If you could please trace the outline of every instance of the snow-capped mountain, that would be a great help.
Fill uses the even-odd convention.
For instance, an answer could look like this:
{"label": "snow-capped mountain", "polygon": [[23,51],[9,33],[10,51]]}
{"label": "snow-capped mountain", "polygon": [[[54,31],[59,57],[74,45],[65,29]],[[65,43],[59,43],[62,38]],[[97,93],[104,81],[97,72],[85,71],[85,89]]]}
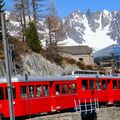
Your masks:
{"label": "snow-capped mountain", "polygon": [[[87,45],[91,47],[96,50],[100,49],[112,44],[119,43],[120,43],[120,23],[120,11],[108,12],[110,11],[104,10],[101,13],[100,11],[92,12],[89,10],[85,13],[81,13],[80,11],[76,11],[72,13],[67,17],[64,20],[65,30],[66,28],[67,34],[67,38],[63,42],[68,40],[68,42],[70,38],[71,39],[78,43],[78,44]],[[67,42],[67,45],[72,44],[72,43]]]}
{"label": "snow-capped mountain", "polygon": [[[83,13],[78,10],[72,13],[64,19],[63,20],[64,28],[66,32],[66,38],[64,35],[64,40],[62,39],[63,40],[59,42],[60,44],[63,43],[63,45],[83,45],[87,45],[91,47],[96,50],[98,50],[108,46],[112,44],[119,43],[120,43],[120,11],[116,11],[110,12],[106,10],[100,11],[92,12],[89,10],[85,13]],[[10,14],[7,13],[7,16],[9,19],[8,29],[10,34],[14,36],[18,37],[20,32],[20,23],[18,20],[19,17],[16,17],[16,15],[12,13]],[[44,41],[44,38],[48,35],[46,35],[48,31],[46,27],[44,26],[42,22],[39,22],[38,25],[42,32],[40,32]],[[44,44],[44,42],[42,43]]]}

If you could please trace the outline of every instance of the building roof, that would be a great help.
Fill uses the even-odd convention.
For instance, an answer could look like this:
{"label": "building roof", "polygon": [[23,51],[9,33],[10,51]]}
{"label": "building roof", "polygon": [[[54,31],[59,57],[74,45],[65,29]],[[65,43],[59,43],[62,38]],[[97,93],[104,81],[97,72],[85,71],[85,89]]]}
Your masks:
{"label": "building roof", "polygon": [[98,51],[94,54],[94,59],[100,59],[98,60],[102,59],[100,60],[104,59],[108,59],[106,58],[110,59],[114,57],[114,59],[119,60],[120,60],[120,44],[114,44],[112,45],[111,45],[105,48]]}
{"label": "building roof", "polygon": [[87,46],[62,46],[64,47],[60,47],[59,50],[61,52],[62,52],[74,55],[78,55],[91,54],[92,52],[92,48],[91,48]]}

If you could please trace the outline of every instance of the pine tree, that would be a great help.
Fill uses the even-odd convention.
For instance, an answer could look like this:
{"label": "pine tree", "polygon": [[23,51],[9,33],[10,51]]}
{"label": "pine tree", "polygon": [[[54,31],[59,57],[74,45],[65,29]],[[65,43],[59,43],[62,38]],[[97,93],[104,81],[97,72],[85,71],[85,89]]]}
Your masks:
{"label": "pine tree", "polygon": [[29,23],[29,26],[26,30],[26,40],[28,44],[33,51],[38,53],[42,50],[42,46],[40,41],[39,38],[38,34],[35,23],[32,21]]}

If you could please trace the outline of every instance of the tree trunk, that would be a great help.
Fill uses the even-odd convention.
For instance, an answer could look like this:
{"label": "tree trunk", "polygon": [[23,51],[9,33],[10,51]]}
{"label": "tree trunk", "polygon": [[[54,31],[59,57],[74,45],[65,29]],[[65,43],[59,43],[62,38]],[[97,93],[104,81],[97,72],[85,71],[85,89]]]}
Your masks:
{"label": "tree trunk", "polygon": [[24,37],[23,42],[25,39],[25,34],[24,36],[26,29],[26,22],[25,13],[25,9],[24,0],[21,0],[21,11],[23,22],[23,35]]}
{"label": "tree trunk", "polygon": [[33,16],[35,24],[36,24],[37,20],[37,16],[36,9],[36,0],[32,0],[33,13]]}
{"label": "tree trunk", "polygon": [[29,0],[26,0],[26,3],[27,7],[26,5],[27,9],[27,14],[29,19],[29,23],[31,21],[30,12]]}

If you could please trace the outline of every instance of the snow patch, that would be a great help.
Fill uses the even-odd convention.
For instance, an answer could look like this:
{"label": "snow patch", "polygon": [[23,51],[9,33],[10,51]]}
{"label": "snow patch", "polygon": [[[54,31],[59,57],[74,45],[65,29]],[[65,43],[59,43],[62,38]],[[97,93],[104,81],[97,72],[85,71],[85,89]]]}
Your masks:
{"label": "snow patch", "polygon": [[81,44],[79,44],[72,39],[68,37],[66,37],[68,38],[64,40],[59,42],[58,44],[64,46],[77,46]]}

